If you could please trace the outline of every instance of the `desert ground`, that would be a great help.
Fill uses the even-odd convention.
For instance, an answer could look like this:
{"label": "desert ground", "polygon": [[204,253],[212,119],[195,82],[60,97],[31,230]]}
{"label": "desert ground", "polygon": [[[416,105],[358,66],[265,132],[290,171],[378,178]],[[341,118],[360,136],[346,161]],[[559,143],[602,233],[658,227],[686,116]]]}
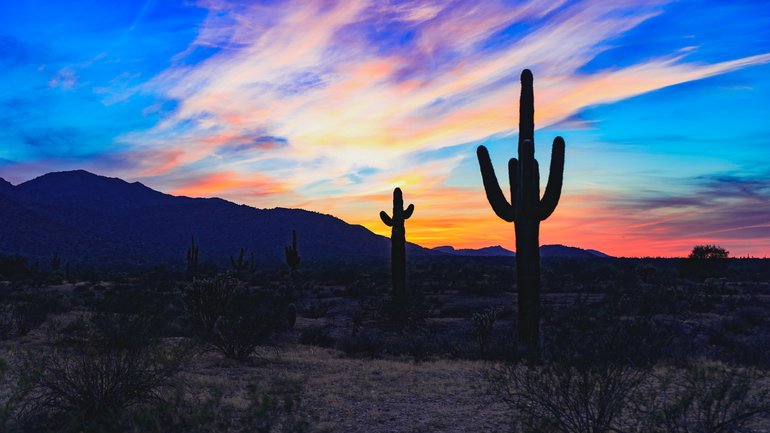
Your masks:
{"label": "desert ground", "polygon": [[[713,268],[675,259],[565,259],[544,261],[543,276],[541,358],[535,362],[524,359],[515,337],[516,303],[514,261],[509,258],[456,258],[412,263],[409,269],[410,302],[407,314],[396,314],[389,298],[389,269],[354,265],[309,267],[293,272],[280,268],[241,272],[224,269],[194,276],[159,268],[138,272],[42,272],[13,275],[0,284],[3,302],[0,333],[2,428],[6,431],[174,431],[394,432],[615,431],[754,431],[769,431],[770,281],[767,259],[731,259]],[[551,424],[534,425],[524,407],[534,408]],[[600,423],[592,410],[618,411],[618,416]],[[661,394],[679,402],[680,413],[660,400]],[[585,413],[570,407],[576,401],[584,402]],[[483,314],[494,318],[487,327],[481,326]],[[726,430],[701,430],[721,422]],[[237,306],[225,306],[227,297],[238,300]],[[218,304],[219,310],[203,311]]]}

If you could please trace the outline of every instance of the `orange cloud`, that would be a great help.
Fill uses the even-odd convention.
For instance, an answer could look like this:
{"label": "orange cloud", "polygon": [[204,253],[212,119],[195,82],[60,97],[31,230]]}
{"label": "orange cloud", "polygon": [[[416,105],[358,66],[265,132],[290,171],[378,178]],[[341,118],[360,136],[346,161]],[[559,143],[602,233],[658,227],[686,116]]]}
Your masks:
{"label": "orange cloud", "polygon": [[[713,64],[690,63],[678,53],[585,75],[580,69],[608,47],[606,43],[662,12],[663,1],[586,2],[565,6],[563,2],[485,3],[483,7],[457,7],[441,2],[382,3],[359,0],[344,2],[288,2],[268,5],[212,0],[200,4],[211,11],[194,43],[179,59],[201,46],[226,48],[194,65],[174,65],[155,78],[146,89],[178,102],[178,109],[149,131],[140,131],[121,138],[140,155],[160,155],[145,159],[138,176],[153,176],[158,185],[172,185],[175,193],[190,195],[217,195],[251,204],[298,205],[334,214],[384,234],[376,212],[387,208],[391,189],[400,185],[418,208],[408,228],[410,239],[431,246],[443,244],[478,247],[497,243],[513,249],[513,229],[492,215],[481,188],[447,186],[462,160],[474,154],[425,157],[419,154],[507,133],[517,126],[518,74],[525,66],[535,70],[538,128],[567,119],[585,107],[616,101],[675,84],[696,80],[770,61],[769,53]],[[682,244],[667,243],[664,236],[671,234],[659,222],[681,215],[658,212],[635,217],[609,207],[578,190],[565,193],[563,204],[543,226],[542,241],[591,247],[617,254],[644,254],[645,249],[674,254],[681,253]],[[401,49],[383,50],[369,43],[360,28],[379,28],[382,15],[414,30],[414,44]],[[479,44],[506,26],[535,19],[547,19],[524,37],[494,49],[479,49]],[[265,147],[236,159],[224,157],[225,151],[253,138],[254,131],[280,138],[291,145]],[[175,186],[174,180],[213,170],[217,172]],[[362,166],[374,174],[356,175]]]}
{"label": "orange cloud", "polygon": [[171,194],[192,197],[210,197],[225,196],[234,198],[247,199],[251,201],[269,196],[288,193],[287,189],[282,183],[272,179],[256,175],[250,175],[246,177],[234,172],[215,172],[189,180],[182,181],[180,185],[170,191]]}

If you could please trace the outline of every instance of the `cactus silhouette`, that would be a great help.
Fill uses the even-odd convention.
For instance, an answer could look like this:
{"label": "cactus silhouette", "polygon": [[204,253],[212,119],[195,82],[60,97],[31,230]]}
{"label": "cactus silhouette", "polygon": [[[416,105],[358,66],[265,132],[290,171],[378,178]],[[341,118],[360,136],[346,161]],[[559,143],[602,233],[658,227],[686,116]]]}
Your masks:
{"label": "cactus silhouette", "polygon": [[61,261],[58,252],[54,252],[50,262],[50,269],[55,272],[59,270],[60,269]]}
{"label": "cactus silhouette", "polygon": [[244,259],[245,250],[241,247],[238,259],[237,261],[232,255],[230,258],[231,264],[234,270],[238,272],[255,272],[256,268],[256,262],[254,253],[252,253],[249,260]]}
{"label": "cactus silhouette", "polygon": [[195,242],[194,236],[192,236],[191,245],[187,251],[187,272],[192,275],[197,274],[198,268],[198,257],[199,249]]}
{"label": "cactus silhouette", "polygon": [[294,229],[292,232],[292,246],[285,246],[285,252],[287,264],[290,268],[292,272],[296,270],[300,263],[300,257],[298,253],[296,232]]}
{"label": "cactus silhouette", "polygon": [[395,188],[393,194],[393,213],[392,217],[382,210],[380,213],[380,217],[387,226],[392,227],[391,242],[391,261],[392,283],[392,295],[395,306],[405,306],[408,297],[406,289],[405,228],[404,221],[410,218],[414,210],[414,205],[410,204],[405,210],[403,207],[403,198],[401,188]]}
{"label": "cactus silhouette", "polygon": [[548,218],[556,208],[561,194],[563,179],[565,144],[561,137],[556,137],[553,142],[549,176],[544,196],[540,197],[538,161],[534,158],[534,104],[533,77],[531,71],[525,69],[521,75],[521,86],[518,151],[519,159],[511,158],[508,164],[511,201],[507,201],[497,180],[487,149],[483,146],[478,147],[477,154],[487,198],[494,212],[502,219],[515,224],[518,304],[518,334],[530,357],[536,357],[539,350],[540,290],[540,273],[539,230],[540,222]]}

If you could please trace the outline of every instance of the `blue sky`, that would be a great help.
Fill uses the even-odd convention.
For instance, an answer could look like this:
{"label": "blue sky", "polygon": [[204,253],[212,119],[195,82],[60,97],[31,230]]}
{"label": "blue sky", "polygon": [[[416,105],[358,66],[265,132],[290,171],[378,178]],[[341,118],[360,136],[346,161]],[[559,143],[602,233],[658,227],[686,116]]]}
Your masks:
{"label": "blue sky", "polygon": [[619,255],[683,255],[696,243],[719,243],[736,255],[770,255],[770,108],[770,10],[763,1],[446,1],[262,1],[163,1],[34,1],[2,3],[0,14],[0,176],[17,184],[46,172],[81,168],[142,183],[165,192],[195,196],[218,196],[261,207],[288,206],[327,212],[385,234],[376,214],[387,205],[393,187],[400,186],[416,207],[409,238],[428,247],[448,243],[459,247],[514,246],[513,229],[495,217],[485,202],[474,147],[487,144],[499,174],[515,151],[520,70],[530,67],[535,75],[537,152],[546,182],[551,138],[561,134],[568,144],[563,201],[543,227],[542,242],[575,245]]}

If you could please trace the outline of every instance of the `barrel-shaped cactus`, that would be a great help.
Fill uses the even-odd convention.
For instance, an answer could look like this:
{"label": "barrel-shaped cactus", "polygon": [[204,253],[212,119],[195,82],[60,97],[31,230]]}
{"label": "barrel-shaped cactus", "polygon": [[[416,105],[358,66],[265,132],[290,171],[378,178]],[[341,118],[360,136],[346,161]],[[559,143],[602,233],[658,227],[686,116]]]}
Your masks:
{"label": "barrel-shaped cactus", "polygon": [[521,75],[521,86],[518,151],[519,159],[511,158],[508,165],[511,198],[509,202],[504,195],[496,177],[487,149],[483,146],[479,146],[477,154],[487,198],[494,212],[503,220],[514,223],[516,236],[516,259],[518,302],[518,336],[525,345],[529,356],[537,356],[539,348],[540,296],[540,275],[539,230],[540,223],[551,215],[557,206],[561,193],[563,178],[565,143],[561,137],[556,137],[553,142],[549,176],[545,192],[541,198],[540,194],[538,161],[534,157],[534,98],[532,73],[528,70],[524,70]]}
{"label": "barrel-shaped cactus", "polygon": [[404,210],[404,205],[402,192],[400,188],[395,188],[393,194],[393,213],[391,217],[384,211],[380,211],[380,217],[387,226],[392,227],[391,236],[391,262],[392,284],[392,294],[394,303],[396,308],[405,306],[408,299],[406,286],[405,229],[405,220],[409,219],[413,213],[415,205],[411,204]]}

